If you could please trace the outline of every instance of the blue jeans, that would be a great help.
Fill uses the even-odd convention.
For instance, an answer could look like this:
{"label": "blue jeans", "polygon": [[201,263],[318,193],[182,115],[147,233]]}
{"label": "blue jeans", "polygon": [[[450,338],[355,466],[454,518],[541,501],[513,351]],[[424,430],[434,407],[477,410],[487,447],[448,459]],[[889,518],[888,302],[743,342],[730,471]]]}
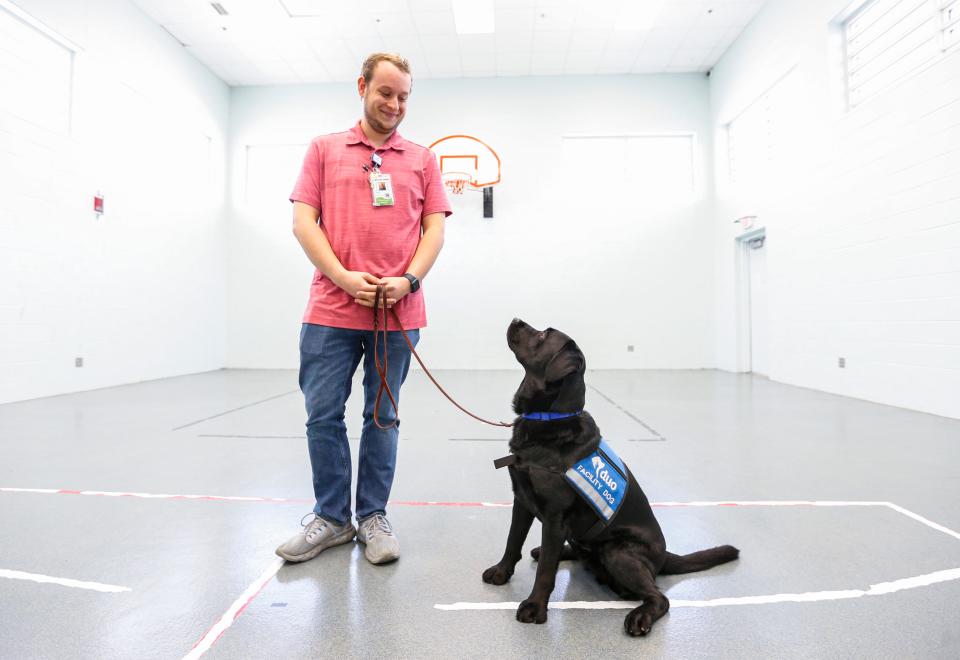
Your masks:
{"label": "blue jeans", "polygon": [[[360,441],[356,504],[357,519],[362,520],[376,513],[385,513],[395,471],[399,420],[393,428],[381,431],[373,422],[373,410],[380,379],[373,360],[373,332],[303,323],[300,336],[300,360],[299,383],[305,398],[307,416],[306,430],[316,502],[314,513],[340,525],[351,519],[351,456],[344,419],[346,402],[351,392],[352,379],[360,360],[364,360],[364,398],[363,425]],[[388,384],[398,404],[400,391],[409,369],[411,353],[400,331],[390,331],[388,335]],[[383,426],[396,421],[396,413],[385,391],[378,410],[378,419]],[[408,330],[407,334],[415,346],[419,339],[419,330]],[[381,365],[383,361],[383,337],[378,348]]]}

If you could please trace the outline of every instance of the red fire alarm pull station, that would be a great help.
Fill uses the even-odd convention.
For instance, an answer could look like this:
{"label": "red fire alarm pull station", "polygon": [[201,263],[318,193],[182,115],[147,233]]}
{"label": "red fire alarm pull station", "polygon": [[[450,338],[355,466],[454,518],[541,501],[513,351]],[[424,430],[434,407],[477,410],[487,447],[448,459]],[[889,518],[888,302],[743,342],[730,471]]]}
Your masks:
{"label": "red fire alarm pull station", "polygon": [[98,217],[103,214],[104,210],[104,203],[103,196],[99,193],[94,196],[94,210]]}

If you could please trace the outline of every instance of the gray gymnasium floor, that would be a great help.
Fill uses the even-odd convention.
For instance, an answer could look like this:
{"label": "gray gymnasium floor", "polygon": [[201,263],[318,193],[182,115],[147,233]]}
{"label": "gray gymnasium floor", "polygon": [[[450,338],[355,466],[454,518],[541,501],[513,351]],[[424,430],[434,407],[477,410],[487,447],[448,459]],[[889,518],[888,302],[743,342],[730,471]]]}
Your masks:
{"label": "gray gymnasium floor", "polygon": [[[960,658],[960,505],[960,422],[721,372],[588,372],[588,407],[653,502],[689,504],[656,508],[670,548],[679,553],[728,542],[741,548],[741,560],[707,572],[658,580],[674,607],[647,638],[629,638],[621,631],[626,609],[584,609],[617,600],[574,563],[563,563],[546,625],[517,624],[512,609],[531,589],[535,564],[522,560],[512,581],[501,588],[482,583],[480,573],[500,558],[510,517],[509,502],[509,478],[490,463],[506,452],[507,431],[479,424],[448,405],[420,372],[412,372],[403,396],[400,460],[390,513],[404,556],[391,566],[371,567],[354,543],[331,550],[309,563],[277,567],[274,547],[294,531],[311,506],[301,398],[292,371],[223,371],[0,406],[0,655],[4,658],[177,658],[206,650],[206,658],[398,657],[402,658],[581,657],[720,658]],[[509,402],[520,372],[438,372],[448,390],[481,415],[510,419]],[[47,582],[42,575],[126,588],[114,592]],[[359,398],[347,408],[352,437],[358,430]],[[254,499],[185,499],[176,494]],[[506,603],[503,609],[476,609],[478,603]],[[534,526],[526,547],[537,545],[538,525]]]}

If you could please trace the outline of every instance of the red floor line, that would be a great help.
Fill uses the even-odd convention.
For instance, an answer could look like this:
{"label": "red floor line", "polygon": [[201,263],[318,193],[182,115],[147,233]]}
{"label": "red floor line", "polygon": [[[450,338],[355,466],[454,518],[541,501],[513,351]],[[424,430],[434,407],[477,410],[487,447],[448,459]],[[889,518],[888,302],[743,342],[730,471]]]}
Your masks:
{"label": "red floor line", "polygon": [[[179,494],[170,494],[62,489],[15,488],[7,487],[0,487],[0,493],[19,493],[73,495],[105,497],[116,497],[163,500],[196,500],[226,502],[242,502],[288,504],[292,503],[301,504],[314,504],[314,499],[241,496],[230,496]],[[392,500],[388,503],[393,506],[426,507],[508,507],[513,505],[511,501],[499,502],[415,501]]]}
{"label": "red floor line", "polygon": [[197,660],[213,646],[274,577],[279,569],[285,564],[282,560],[274,560],[270,567],[236,599],[230,607],[204,634],[195,644],[188,654],[184,656],[184,660]]}
{"label": "red floor line", "polygon": [[[127,497],[147,499],[198,500],[226,502],[245,502],[291,504],[313,504],[313,499],[240,496],[229,496],[122,492],[64,489],[48,489],[0,487],[0,493],[17,493],[58,494],[109,497]],[[889,506],[888,502],[866,501],[825,501],[803,500],[758,500],[756,501],[692,501],[684,502],[668,501],[650,503],[654,508],[694,507],[801,506],[831,507],[836,506]],[[512,501],[489,502],[485,501],[431,501],[409,500],[389,500],[390,506],[425,507],[477,507],[506,508],[512,506]]]}

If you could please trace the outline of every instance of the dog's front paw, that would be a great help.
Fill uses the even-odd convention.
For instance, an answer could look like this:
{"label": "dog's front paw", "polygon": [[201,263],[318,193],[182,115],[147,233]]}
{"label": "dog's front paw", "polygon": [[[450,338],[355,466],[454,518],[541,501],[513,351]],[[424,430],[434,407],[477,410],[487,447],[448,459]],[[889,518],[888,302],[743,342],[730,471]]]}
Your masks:
{"label": "dog's front paw", "polygon": [[625,631],[632,636],[644,636],[649,633],[653,624],[652,617],[649,613],[641,612],[642,608],[638,607],[630,612],[625,618],[624,623]]}
{"label": "dog's front paw", "polygon": [[547,621],[547,607],[546,603],[527,599],[521,603],[517,611],[516,617],[518,621],[526,623],[534,623],[541,624]]}
{"label": "dog's front paw", "polygon": [[485,583],[496,585],[503,585],[509,580],[513,573],[513,571],[499,564],[487,568],[482,574],[482,578]]}

